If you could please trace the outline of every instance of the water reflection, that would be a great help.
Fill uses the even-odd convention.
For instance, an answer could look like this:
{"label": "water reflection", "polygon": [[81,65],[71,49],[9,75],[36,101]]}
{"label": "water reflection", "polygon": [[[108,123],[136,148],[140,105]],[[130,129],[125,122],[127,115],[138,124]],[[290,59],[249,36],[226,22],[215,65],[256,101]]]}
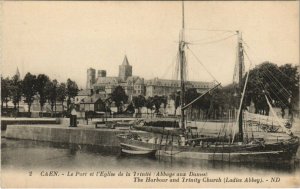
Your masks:
{"label": "water reflection", "polygon": [[1,159],[2,165],[2,169],[18,169],[49,168],[53,169],[57,168],[66,169],[110,169],[149,170],[179,170],[202,170],[209,171],[226,172],[228,171],[237,173],[240,172],[258,173],[263,174],[275,173],[294,174],[295,172],[299,172],[299,162],[288,164],[266,164],[251,162],[253,163],[233,163],[212,161],[184,159],[164,158],[161,157],[151,158],[132,156],[125,156],[121,154],[119,148],[92,146],[94,145],[72,145],[66,144],[24,140],[16,140],[2,139],[1,142],[2,154]]}

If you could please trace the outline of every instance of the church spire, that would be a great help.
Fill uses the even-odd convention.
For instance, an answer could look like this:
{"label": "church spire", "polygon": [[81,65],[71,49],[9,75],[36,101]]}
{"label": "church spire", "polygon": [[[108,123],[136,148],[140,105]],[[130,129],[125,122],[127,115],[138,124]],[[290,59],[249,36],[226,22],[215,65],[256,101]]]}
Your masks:
{"label": "church spire", "polygon": [[18,68],[17,66],[16,74],[15,74],[20,80],[20,73]]}
{"label": "church spire", "polygon": [[130,66],[129,65],[129,61],[128,63],[127,55],[125,55],[122,65]]}
{"label": "church spire", "polygon": [[126,57],[124,57],[122,65],[129,65],[128,58],[127,60],[127,55],[124,56]]}

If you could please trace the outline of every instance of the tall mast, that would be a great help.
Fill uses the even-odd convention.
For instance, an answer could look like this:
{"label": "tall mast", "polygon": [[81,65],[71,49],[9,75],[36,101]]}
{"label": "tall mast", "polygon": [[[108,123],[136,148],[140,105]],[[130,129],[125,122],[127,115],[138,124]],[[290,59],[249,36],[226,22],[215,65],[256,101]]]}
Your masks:
{"label": "tall mast", "polygon": [[[244,103],[242,102],[240,102],[242,97],[243,77],[242,79],[243,75],[244,57],[243,51],[242,36],[240,32],[238,31],[237,30],[238,42],[238,65],[239,69],[238,71],[239,77],[238,94],[238,98],[240,103]],[[243,140],[243,122],[242,118],[243,113],[242,108],[243,108],[241,105],[241,109],[239,112],[238,119],[239,135],[238,139],[241,143]]]}
{"label": "tall mast", "polygon": [[184,1],[182,1],[182,31],[184,28],[184,23],[185,25],[184,20]]}
{"label": "tall mast", "polygon": [[184,129],[185,129],[185,116],[183,106],[184,108],[185,100],[185,85],[184,81],[185,67],[185,53],[184,48],[185,44],[184,39],[184,1],[182,1],[182,25],[181,36],[179,46],[179,54],[180,68],[180,72],[181,90],[180,102],[181,106],[181,128]]}

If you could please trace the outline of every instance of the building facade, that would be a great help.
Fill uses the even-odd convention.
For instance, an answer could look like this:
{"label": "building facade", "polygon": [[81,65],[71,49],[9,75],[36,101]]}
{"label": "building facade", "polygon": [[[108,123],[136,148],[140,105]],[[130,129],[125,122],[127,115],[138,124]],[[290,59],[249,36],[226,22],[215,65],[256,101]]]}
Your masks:
{"label": "building facade", "polygon": [[[171,80],[155,78],[154,79],[148,80],[145,85],[146,89],[146,95],[147,97],[160,96],[169,96],[169,95],[178,91],[180,91],[180,81],[178,80]],[[202,93],[208,89],[213,87],[215,83],[209,82],[187,81],[186,81],[185,84],[186,89],[193,88],[194,88],[198,91],[196,92]]]}
{"label": "building facade", "polygon": [[103,100],[101,100],[105,97],[100,94],[94,94],[94,95],[87,97],[81,100],[80,105],[80,110],[81,112],[92,111],[105,111],[105,104]]}
{"label": "building facade", "polygon": [[[180,90],[180,80],[171,80],[155,78],[154,79],[146,80],[141,77],[132,75],[132,67],[129,63],[127,56],[125,55],[122,63],[119,67],[119,72],[118,77],[107,77],[106,70],[98,70],[96,78],[94,73],[96,73],[95,69],[91,68],[87,69],[87,89],[92,88],[95,93],[104,92],[108,97],[112,93],[117,86],[122,86],[129,97],[129,101],[134,96],[142,95],[147,97],[160,96],[168,96],[175,92]],[[196,88],[199,93],[200,93],[214,86],[214,83],[210,82],[186,81],[186,88]]]}

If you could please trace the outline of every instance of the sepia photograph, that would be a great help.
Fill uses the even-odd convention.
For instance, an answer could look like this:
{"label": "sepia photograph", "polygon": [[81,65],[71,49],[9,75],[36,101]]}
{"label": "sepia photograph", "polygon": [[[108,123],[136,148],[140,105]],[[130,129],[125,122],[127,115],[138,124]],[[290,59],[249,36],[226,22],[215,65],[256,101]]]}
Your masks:
{"label": "sepia photograph", "polygon": [[12,1],[0,1],[1,45],[1,187],[8,188],[199,188],[300,188],[300,160],[299,139],[300,135],[299,40],[299,1],[64,1]]}

